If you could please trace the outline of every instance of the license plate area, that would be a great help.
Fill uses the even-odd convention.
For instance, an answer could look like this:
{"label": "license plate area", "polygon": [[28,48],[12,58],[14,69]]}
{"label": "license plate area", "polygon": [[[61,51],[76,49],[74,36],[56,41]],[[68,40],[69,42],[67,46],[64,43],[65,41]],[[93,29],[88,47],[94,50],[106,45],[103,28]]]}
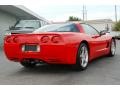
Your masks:
{"label": "license plate area", "polygon": [[35,44],[36,45],[32,44],[25,44],[27,45],[22,45],[22,51],[25,52],[39,52],[40,50],[40,46]]}

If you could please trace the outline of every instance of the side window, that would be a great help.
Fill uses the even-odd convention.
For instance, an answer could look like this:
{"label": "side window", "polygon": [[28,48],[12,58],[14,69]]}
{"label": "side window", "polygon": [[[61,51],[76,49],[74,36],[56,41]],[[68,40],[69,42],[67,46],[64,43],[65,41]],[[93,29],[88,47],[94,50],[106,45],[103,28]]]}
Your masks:
{"label": "side window", "polygon": [[39,22],[39,28],[42,26],[40,20]]}
{"label": "side window", "polygon": [[86,24],[81,24],[86,34],[93,35],[98,35],[100,33],[98,31],[93,28],[93,27]]}
{"label": "side window", "polygon": [[41,20],[40,22],[42,27],[43,26],[46,25],[46,22]]}

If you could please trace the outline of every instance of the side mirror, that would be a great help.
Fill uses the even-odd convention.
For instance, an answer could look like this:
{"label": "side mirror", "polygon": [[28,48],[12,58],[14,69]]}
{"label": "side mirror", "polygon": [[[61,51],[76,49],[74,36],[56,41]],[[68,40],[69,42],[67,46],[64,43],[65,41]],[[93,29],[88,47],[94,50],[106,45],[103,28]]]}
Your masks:
{"label": "side mirror", "polygon": [[104,29],[103,31],[100,31],[100,36],[105,35],[107,33]]}

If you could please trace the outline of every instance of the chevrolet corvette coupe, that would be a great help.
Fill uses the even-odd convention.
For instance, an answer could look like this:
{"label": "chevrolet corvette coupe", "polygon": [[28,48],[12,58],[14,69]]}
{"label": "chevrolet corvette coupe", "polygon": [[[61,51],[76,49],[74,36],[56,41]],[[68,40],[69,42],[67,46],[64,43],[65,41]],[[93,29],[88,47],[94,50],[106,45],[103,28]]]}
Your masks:
{"label": "chevrolet corvette coupe", "polygon": [[7,57],[10,61],[18,62],[25,67],[29,68],[32,67],[36,66],[39,63],[55,64],[59,64],[76,65],[74,66],[81,70],[82,70],[86,69],[90,61],[101,56],[113,56],[115,55],[116,47],[116,42],[114,38],[108,34],[107,34],[103,31],[98,31],[93,27],[85,23],[77,23],[69,22],[71,23],[66,23],[52,24],[44,26],[38,29],[31,33],[27,34],[14,34],[6,36],[4,40],[4,50]]}

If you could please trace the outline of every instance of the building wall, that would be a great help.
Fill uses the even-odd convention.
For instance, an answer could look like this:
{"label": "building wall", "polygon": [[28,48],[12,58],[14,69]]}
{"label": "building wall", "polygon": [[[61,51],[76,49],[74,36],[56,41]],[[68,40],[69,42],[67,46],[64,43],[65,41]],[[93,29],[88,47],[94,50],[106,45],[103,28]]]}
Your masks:
{"label": "building wall", "polygon": [[0,11],[0,47],[2,47],[3,40],[5,32],[5,31],[9,29],[9,26],[11,26],[15,24],[16,22],[17,21],[15,16],[11,15],[8,13],[6,13],[2,11]]}
{"label": "building wall", "polygon": [[109,23],[105,24],[107,23],[89,23],[90,25],[94,27],[98,30],[100,31],[105,30],[106,30],[107,25],[108,24],[109,31],[110,30],[111,32],[113,24],[114,23]]}

